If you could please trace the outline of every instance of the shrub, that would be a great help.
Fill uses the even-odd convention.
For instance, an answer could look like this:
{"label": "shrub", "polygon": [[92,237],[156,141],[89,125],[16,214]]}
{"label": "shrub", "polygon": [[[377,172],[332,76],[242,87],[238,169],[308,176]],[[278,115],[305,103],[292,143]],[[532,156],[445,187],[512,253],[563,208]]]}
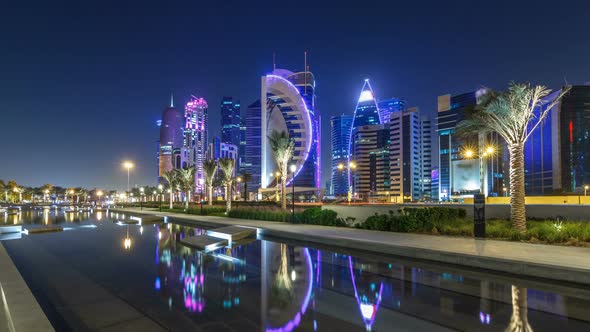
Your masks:
{"label": "shrub", "polygon": [[327,209],[323,209],[320,207],[313,207],[304,210],[300,218],[296,218],[296,223],[310,224],[317,225],[329,226],[342,227],[346,227],[347,225],[343,219],[338,217],[336,212],[332,210]]}

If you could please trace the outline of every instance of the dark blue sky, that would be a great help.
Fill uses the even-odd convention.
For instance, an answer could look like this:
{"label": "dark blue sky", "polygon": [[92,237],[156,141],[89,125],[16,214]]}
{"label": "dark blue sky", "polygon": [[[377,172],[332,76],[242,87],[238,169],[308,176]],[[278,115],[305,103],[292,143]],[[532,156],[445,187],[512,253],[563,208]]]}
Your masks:
{"label": "dark blue sky", "polygon": [[155,183],[158,129],[155,125],[173,90],[178,104],[186,102],[190,93],[207,98],[212,134],[219,131],[219,104],[223,94],[240,98],[244,107],[260,96],[260,76],[272,70],[272,52],[276,51],[278,67],[296,70],[303,69],[303,51],[308,50],[311,69],[316,76],[318,103],[322,115],[323,183],[329,178],[329,117],[336,114],[352,113],[364,78],[369,76],[379,98],[399,97],[433,115],[438,94],[467,92],[482,85],[501,89],[511,80],[542,83],[556,89],[565,82],[580,84],[590,80],[590,5],[583,1],[504,1],[486,2],[484,8],[478,1],[354,1],[355,8],[343,2],[276,1],[264,4],[247,1],[175,1],[75,1],[13,1],[0,5],[0,179],[14,179],[26,185],[40,185],[46,182],[68,186],[125,188],[126,174],[119,164],[126,158],[136,162],[131,183],[150,184]]}

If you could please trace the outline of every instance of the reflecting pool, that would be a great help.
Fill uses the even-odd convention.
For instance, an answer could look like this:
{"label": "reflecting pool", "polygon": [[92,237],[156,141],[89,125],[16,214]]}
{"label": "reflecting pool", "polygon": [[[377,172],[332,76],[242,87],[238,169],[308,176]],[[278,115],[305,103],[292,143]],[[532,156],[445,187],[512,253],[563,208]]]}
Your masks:
{"label": "reflecting pool", "polygon": [[[75,331],[117,327],[111,320],[120,315],[116,321],[148,321],[159,329],[179,331],[264,331],[269,332],[310,331],[590,331],[590,291],[564,284],[552,284],[545,281],[524,279],[477,270],[330,248],[309,247],[273,239],[253,239],[206,253],[183,246],[179,239],[204,233],[204,229],[187,225],[173,218],[158,224],[125,225],[132,216],[104,211],[71,214],[51,209],[23,211],[18,215],[0,216],[0,223],[24,223],[27,228],[51,223],[64,226],[64,232],[27,235],[2,242],[50,320],[59,331]],[[128,320],[122,313],[127,311],[134,312]]]}

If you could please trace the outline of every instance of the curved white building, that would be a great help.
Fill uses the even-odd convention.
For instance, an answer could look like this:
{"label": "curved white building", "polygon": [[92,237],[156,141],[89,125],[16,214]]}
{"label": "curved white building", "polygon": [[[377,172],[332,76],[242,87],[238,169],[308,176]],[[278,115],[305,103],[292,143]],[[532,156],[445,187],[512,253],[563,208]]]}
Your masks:
{"label": "curved white building", "polygon": [[[277,170],[267,138],[274,130],[288,132],[289,137],[295,141],[295,149],[293,162],[296,166],[295,177],[297,187],[320,188],[320,118],[315,109],[315,80],[312,72],[300,72],[296,73],[281,69],[276,69],[270,74],[262,77],[261,88],[261,100],[266,101],[261,103],[261,152],[262,156],[261,175],[261,188],[267,188],[274,180],[272,174]],[[289,173],[288,184],[292,182],[292,175]]]}

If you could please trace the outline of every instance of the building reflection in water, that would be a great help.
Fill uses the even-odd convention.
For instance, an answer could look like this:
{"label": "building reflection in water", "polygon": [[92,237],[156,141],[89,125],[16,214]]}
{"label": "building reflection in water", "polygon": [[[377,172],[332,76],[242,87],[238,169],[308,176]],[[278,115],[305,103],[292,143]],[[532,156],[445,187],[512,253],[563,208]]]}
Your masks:
{"label": "building reflection in water", "polygon": [[[369,271],[374,266],[371,264],[363,264],[359,262],[357,269],[354,269],[353,259],[350,255],[348,258],[351,277],[356,301],[362,318],[367,331],[371,331],[378,310],[381,302],[383,289],[383,279],[378,277],[377,271]],[[355,270],[357,275],[355,278]]]}

